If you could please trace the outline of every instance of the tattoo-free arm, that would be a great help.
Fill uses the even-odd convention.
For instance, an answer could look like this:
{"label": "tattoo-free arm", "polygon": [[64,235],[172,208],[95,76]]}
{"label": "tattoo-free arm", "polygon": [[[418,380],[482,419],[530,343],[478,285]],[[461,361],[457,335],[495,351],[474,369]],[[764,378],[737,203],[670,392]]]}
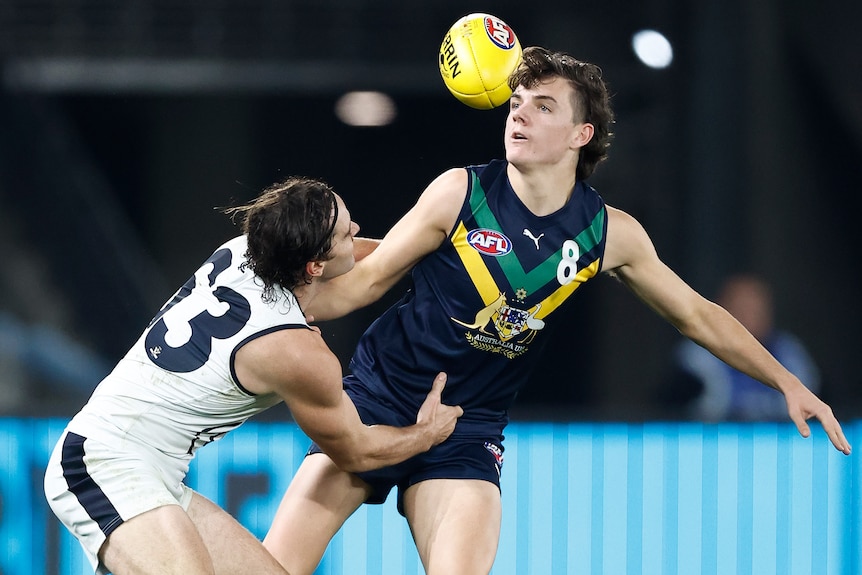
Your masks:
{"label": "tattoo-free arm", "polygon": [[235,369],[242,386],[253,393],[275,393],[283,398],[300,428],[323,449],[338,466],[346,471],[357,472],[392,465],[427,450],[446,439],[453,431],[457,420],[463,413],[461,407],[442,405],[441,396],[446,379],[444,374],[438,375],[413,425],[402,427],[363,424],[354,405],[342,388],[342,371],[339,361],[326,345],[317,331],[299,328],[279,331],[258,338],[241,347],[236,356]]}
{"label": "tattoo-free arm", "polygon": [[788,413],[802,436],[808,437],[811,431],[806,421],[813,417],[819,420],[834,446],[845,454],[850,454],[851,447],[831,409],[769,353],[745,327],[723,308],[698,294],[660,260],[652,243],[644,229],[634,218],[619,210],[608,208],[608,234],[603,269],[610,271],[624,282],[637,296],[678,329],[681,334],[693,340],[730,366],[783,393],[788,407]]}
{"label": "tattoo-free arm", "polygon": [[315,321],[323,321],[337,318],[376,301],[408,273],[417,262],[440,246],[451,230],[460,211],[467,190],[467,172],[463,169],[452,169],[440,175],[427,187],[413,207],[390,230],[376,248],[356,263],[352,271],[332,279],[320,285],[316,297],[304,306],[306,313],[314,317]]}

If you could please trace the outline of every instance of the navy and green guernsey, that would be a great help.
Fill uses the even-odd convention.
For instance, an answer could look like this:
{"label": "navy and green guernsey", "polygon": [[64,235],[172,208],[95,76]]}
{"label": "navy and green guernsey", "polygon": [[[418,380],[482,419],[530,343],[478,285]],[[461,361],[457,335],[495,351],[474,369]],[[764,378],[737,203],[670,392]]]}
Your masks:
{"label": "navy and green guernsey", "polygon": [[578,181],[566,205],[548,216],[535,216],[514,193],[506,173],[507,161],[497,160],[484,165],[468,167],[469,187],[459,217],[447,240],[412,269],[413,288],[369,327],[360,341],[350,365],[352,375],[346,378],[345,387],[361,411],[375,403],[399,414],[402,424],[412,424],[437,372],[449,374],[442,401],[465,409],[452,437],[502,437],[510,405],[539,361],[550,323],[564,314],[555,314],[582,284],[600,272],[607,233],[607,211],[601,196],[587,184]]}

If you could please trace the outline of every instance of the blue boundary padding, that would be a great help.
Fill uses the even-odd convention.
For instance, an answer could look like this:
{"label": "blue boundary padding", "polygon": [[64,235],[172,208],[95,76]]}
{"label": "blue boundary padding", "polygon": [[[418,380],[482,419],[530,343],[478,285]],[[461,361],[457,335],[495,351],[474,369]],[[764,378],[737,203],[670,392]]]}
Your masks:
{"label": "blue boundary padding", "polygon": [[[502,483],[504,512],[499,553],[492,575],[639,573],[725,575],[748,573],[855,575],[862,572],[862,458],[857,454],[846,457],[834,450],[816,424],[811,439],[802,439],[791,424],[599,423],[513,423],[508,427]],[[48,510],[41,491],[42,470],[65,422],[51,419],[6,418],[0,420],[0,569],[4,575],[80,575],[92,573],[77,544]],[[256,535],[262,538],[286,487],[303,456],[309,441],[293,423],[248,423],[200,452],[189,474],[188,483],[230,511]],[[404,520],[396,513],[393,496],[383,505],[360,509],[333,540],[317,574],[421,575],[423,571]],[[845,423],[845,430],[857,450],[862,450],[862,420]]]}

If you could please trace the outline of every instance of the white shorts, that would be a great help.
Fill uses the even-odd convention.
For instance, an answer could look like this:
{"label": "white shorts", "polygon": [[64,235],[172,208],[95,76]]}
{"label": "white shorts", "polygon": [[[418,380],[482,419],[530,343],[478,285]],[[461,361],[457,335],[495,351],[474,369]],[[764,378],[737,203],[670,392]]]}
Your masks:
{"label": "white shorts", "polygon": [[44,482],[45,496],[54,513],[80,542],[96,573],[102,575],[109,573],[98,559],[98,552],[109,534],[125,521],[147,511],[167,505],[179,505],[188,510],[194,491],[183,484],[186,471],[181,465],[172,465],[157,453],[139,445],[117,449],[66,430],[59,440],[48,462]]}

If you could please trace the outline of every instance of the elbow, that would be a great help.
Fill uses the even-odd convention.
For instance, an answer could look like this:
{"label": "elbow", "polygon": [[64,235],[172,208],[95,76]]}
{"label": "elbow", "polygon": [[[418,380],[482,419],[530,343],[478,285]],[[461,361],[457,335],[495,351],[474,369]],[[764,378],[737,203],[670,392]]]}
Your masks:
{"label": "elbow", "polygon": [[378,466],[373,465],[372,460],[366,457],[345,453],[336,453],[329,455],[334,464],[341,470],[350,473],[360,473],[374,469]]}
{"label": "elbow", "polygon": [[322,450],[340,470],[350,473],[357,473],[369,471],[384,466],[386,462],[384,453],[362,430],[366,429],[364,425],[359,431],[347,434],[339,434],[335,437],[313,439]]}
{"label": "elbow", "polygon": [[356,473],[368,471],[377,467],[373,464],[374,458],[359,443],[352,441],[343,439],[335,444],[321,445],[323,450],[340,470],[351,473]]}
{"label": "elbow", "polygon": [[704,324],[699,324],[695,322],[688,322],[686,323],[682,323],[675,325],[681,335],[702,346],[704,346],[708,338],[706,332]]}

